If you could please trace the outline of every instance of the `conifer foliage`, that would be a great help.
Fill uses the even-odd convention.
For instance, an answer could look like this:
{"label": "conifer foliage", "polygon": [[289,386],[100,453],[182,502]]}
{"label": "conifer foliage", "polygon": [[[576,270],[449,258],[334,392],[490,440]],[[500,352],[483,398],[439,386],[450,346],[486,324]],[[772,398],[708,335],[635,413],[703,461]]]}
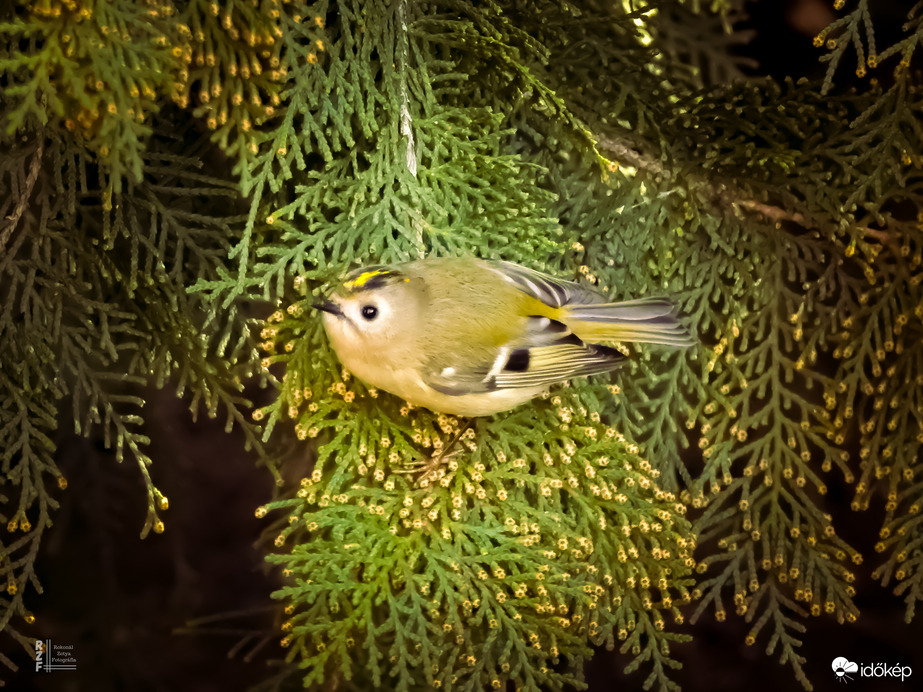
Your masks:
{"label": "conifer foliage", "polygon": [[[57,431],[93,436],[138,467],[148,489],[147,531],[164,531],[168,501],[150,479],[147,428],[142,385],[191,393],[192,410],[227,418],[278,480],[279,496],[258,509],[274,541],[267,559],[283,572],[281,650],[305,684],[361,689],[561,689],[582,682],[581,666],[596,645],[620,648],[629,670],[643,669],[646,688],[674,689],[682,679],[672,653],[696,631],[682,620],[733,611],[752,625],[746,641],[778,655],[808,689],[798,638],[814,616],[856,620],[854,576],[867,556],[878,579],[905,599],[908,622],[923,594],[923,467],[923,336],[920,81],[915,70],[923,2],[911,8],[898,43],[879,46],[868,0],[837,1],[838,19],[814,40],[829,70],[818,83],[745,78],[732,52],[742,1],[507,2],[379,0],[19,0],[0,9],[0,517],[8,526],[0,541],[0,633],[32,651],[30,604],[42,590],[34,558],[67,483],[54,462]],[[594,286],[618,299],[670,294],[700,342],[688,350],[640,347],[617,378],[574,382],[514,411],[470,423],[416,408],[358,382],[340,367],[310,306],[351,266],[466,253],[514,261]],[[878,555],[864,556],[839,534],[825,494],[831,482],[851,487],[855,512],[885,497]],[[444,448],[460,435],[440,474],[424,477],[407,469]],[[271,404],[254,409],[241,392],[254,380],[272,389]],[[308,455],[311,471],[288,487],[288,464]],[[840,86],[846,68],[860,80],[856,90]]]}

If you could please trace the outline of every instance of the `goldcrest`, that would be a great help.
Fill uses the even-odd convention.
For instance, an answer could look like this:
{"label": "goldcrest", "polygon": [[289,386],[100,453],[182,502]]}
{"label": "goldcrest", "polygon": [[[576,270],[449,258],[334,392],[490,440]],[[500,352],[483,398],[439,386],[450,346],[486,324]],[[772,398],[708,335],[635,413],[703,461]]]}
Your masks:
{"label": "goldcrest", "polygon": [[465,417],[489,415],[515,407],[545,392],[550,385],[574,378],[607,372],[619,366],[627,357],[601,342],[643,342],[676,346],[690,346],[694,340],[675,317],[671,301],[659,297],[611,303],[598,291],[505,261],[488,261],[470,257],[428,258],[396,266],[369,266],[351,272],[327,300],[314,306],[324,312],[323,322],[333,348],[344,366],[366,384],[391,392],[416,406]]}

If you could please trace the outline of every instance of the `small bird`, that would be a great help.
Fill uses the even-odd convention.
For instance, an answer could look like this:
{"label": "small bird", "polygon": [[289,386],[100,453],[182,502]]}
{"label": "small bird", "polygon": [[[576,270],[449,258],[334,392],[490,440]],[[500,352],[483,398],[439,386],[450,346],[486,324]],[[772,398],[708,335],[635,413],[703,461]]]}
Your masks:
{"label": "small bird", "polygon": [[619,366],[627,356],[599,342],[643,342],[688,347],[694,340],[675,317],[672,301],[655,297],[609,304],[600,292],[505,261],[490,261],[469,257],[429,258],[395,266],[369,266],[352,271],[326,301],[313,305],[324,312],[324,326],[335,352],[345,367],[366,384],[388,391],[417,406],[464,417],[485,416],[511,409],[545,392],[550,385],[574,378],[607,372]]}

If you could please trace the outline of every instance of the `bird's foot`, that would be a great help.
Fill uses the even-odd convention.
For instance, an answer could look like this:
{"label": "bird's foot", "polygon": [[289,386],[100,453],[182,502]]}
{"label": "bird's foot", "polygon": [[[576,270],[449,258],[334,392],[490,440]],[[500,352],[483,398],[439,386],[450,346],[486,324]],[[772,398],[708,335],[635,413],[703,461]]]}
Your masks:
{"label": "bird's foot", "polygon": [[414,474],[420,474],[416,481],[417,486],[426,487],[432,483],[441,481],[457,469],[457,462],[454,458],[463,450],[455,448],[470,426],[470,419],[465,425],[461,427],[448,444],[435,452],[428,459],[422,459],[406,463],[400,469],[395,469],[395,473]]}
{"label": "bird's foot", "polygon": [[425,459],[407,463],[400,468],[394,470],[395,473],[410,474],[419,474],[416,480],[417,487],[426,487],[441,480],[457,469],[457,462],[454,458],[462,450],[456,450],[449,453],[438,452]]}

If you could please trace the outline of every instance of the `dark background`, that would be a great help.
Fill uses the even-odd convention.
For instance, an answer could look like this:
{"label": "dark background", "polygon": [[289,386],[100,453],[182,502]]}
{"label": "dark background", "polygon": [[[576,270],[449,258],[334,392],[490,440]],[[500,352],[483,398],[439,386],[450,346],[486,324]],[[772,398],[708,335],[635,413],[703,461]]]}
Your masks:
{"label": "dark background", "polygon": [[[258,542],[264,523],[254,518],[254,509],[271,497],[271,478],[244,450],[240,434],[225,434],[222,423],[202,417],[194,423],[185,403],[166,392],[151,392],[147,414],[153,480],[170,500],[170,509],[162,514],[168,530],[140,541],[138,535],[144,519],[145,495],[134,461],[119,463],[99,443],[61,434],[57,461],[69,485],[54,516],[55,526],[44,541],[37,566],[45,594],[28,596],[37,620],[25,633],[74,647],[77,671],[36,674],[28,653],[2,638],[3,652],[21,667],[16,674],[0,668],[7,689],[58,692],[162,691],[233,692],[256,686],[278,671],[280,635],[269,593],[276,582],[264,566]],[[862,514],[849,510],[851,491],[830,476],[826,510],[834,515],[839,534],[868,558],[856,571],[856,602],[862,614],[855,625],[839,626],[831,616],[810,618],[801,649],[806,675],[818,692],[833,690],[923,690],[923,622],[903,623],[904,601],[869,578],[877,560],[873,549],[884,510],[881,498]],[[693,642],[673,648],[684,668],[676,677],[686,692],[801,690],[787,665],[764,653],[769,626],[754,647],[743,643],[750,626],[731,613],[723,624],[706,613],[695,626],[683,625],[682,631],[696,635]],[[835,16],[828,0],[764,0],[752,3],[749,27],[757,32],[743,53],[760,61],[753,74],[821,77],[825,71],[811,40]],[[621,672],[629,658],[600,650],[586,670],[591,691],[641,689],[648,669],[626,676]],[[910,682],[854,678],[845,688],[835,678],[830,663],[838,655],[859,662],[909,665],[915,670]],[[888,45],[898,33],[909,2],[877,0],[876,7],[879,45]],[[839,75],[845,83],[856,79],[848,56]]]}

